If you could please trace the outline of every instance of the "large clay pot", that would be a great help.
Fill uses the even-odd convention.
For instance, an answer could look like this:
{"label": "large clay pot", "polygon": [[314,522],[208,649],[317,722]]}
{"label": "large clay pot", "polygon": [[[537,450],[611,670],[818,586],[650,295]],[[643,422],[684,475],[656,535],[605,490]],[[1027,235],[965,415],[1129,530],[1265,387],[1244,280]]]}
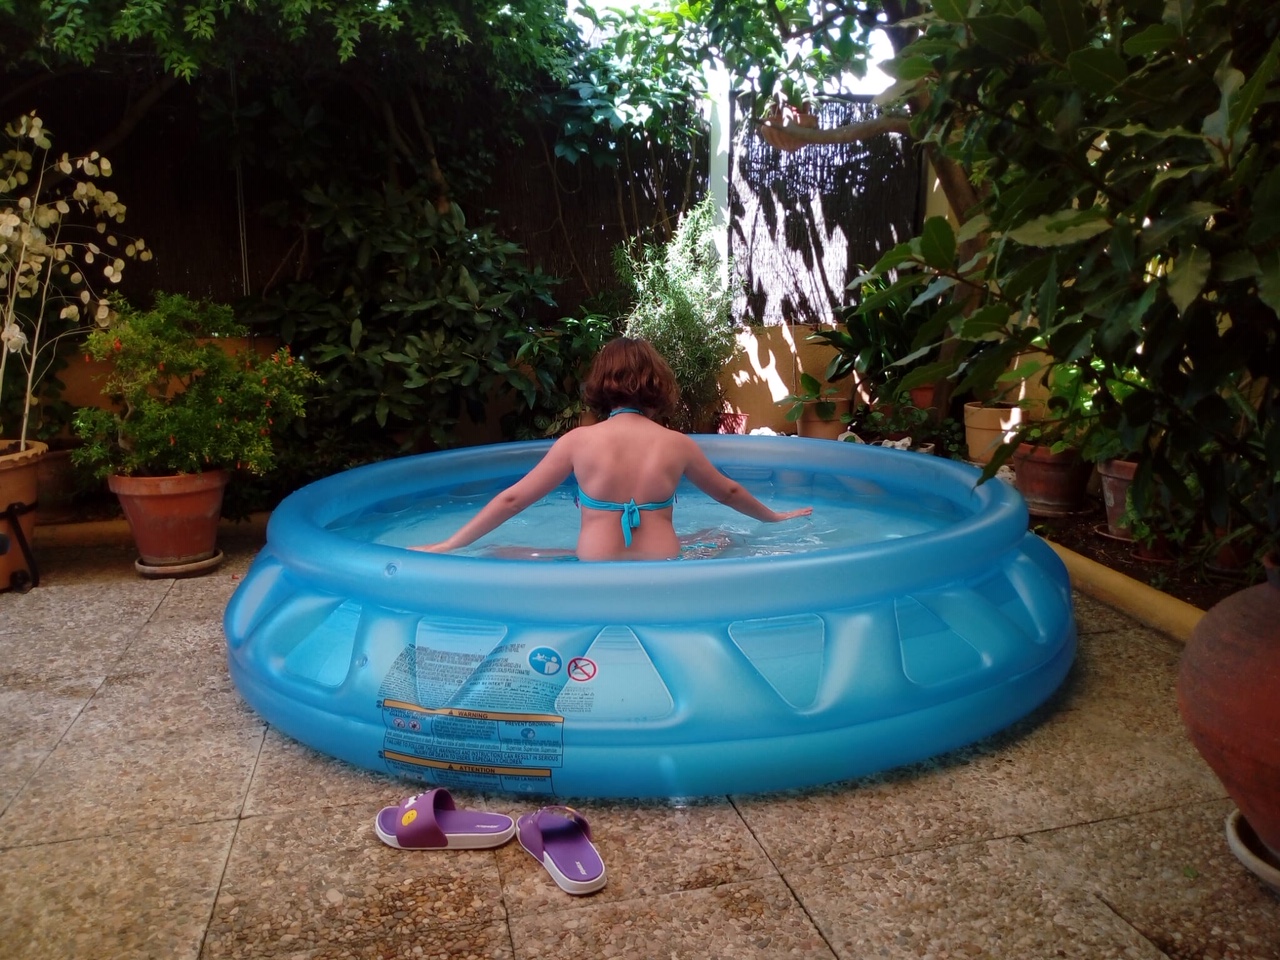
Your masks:
{"label": "large clay pot", "polygon": [[18,441],[0,439],[0,534],[5,534],[9,541],[8,550],[0,555],[0,592],[12,589],[23,590],[39,585],[39,572],[30,549],[36,518],[39,464],[47,451],[47,444],[28,440],[25,450],[18,451]]}
{"label": "large clay pot", "polygon": [[1045,517],[1062,517],[1080,512],[1084,504],[1090,465],[1081,459],[1077,450],[1067,449],[1056,453],[1048,446],[1024,443],[1019,445],[1012,457],[1015,471],[1015,485],[1025,500],[1030,514]]}
{"label": "large clay pot", "polygon": [[222,555],[216,546],[223,494],[230,475],[225,469],[200,473],[157,477],[112,476],[108,478],[109,489],[116,494],[130,527],[140,556],[135,568],[145,576],[174,577],[206,572],[221,562]]}
{"label": "large clay pot", "polygon": [[[851,402],[847,397],[825,401],[816,401],[806,403],[796,425],[799,436],[808,438],[829,439],[835,440],[847,429],[843,416],[849,413]],[[820,416],[819,407],[824,404],[834,407],[834,412],[828,417]]]}
{"label": "large clay pot", "polygon": [[1280,865],[1280,634],[1280,572],[1268,558],[1268,582],[1240,591],[1211,608],[1196,626],[1183,653],[1177,687],[1179,707],[1192,742],[1219,779],[1266,850]]}
{"label": "large clay pot", "polygon": [[1127,495],[1138,466],[1136,462],[1118,459],[1100,461],[1097,466],[1107,518],[1107,532],[1109,536],[1123,540],[1132,540],[1131,530],[1124,520],[1127,509]]}
{"label": "large clay pot", "polygon": [[1022,420],[1022,409],[1010,404],[998,404],[990,405],[975,401],[964,404],[964,421],[969,458],[973,463],[984,464],[989,462],[999,446],[1011,438],[1015,429]]}

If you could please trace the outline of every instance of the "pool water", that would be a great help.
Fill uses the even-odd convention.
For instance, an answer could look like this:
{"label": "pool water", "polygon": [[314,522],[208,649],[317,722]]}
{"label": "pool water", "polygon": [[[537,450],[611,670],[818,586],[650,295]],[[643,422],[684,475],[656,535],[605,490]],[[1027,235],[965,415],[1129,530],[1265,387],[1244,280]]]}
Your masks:
{"label": "pool water", "polygon": [[[677,535],[705,537],[707,530],[726,534],[731,542],[717,557],[765,557],[817,550],[838,549],[929,533],[956,521],[958,511],[949,503],[922,503],[880,492],[851,496],[847,490],[815,490],[811,484],[803,493],[758,487],[751,492],[778,512],[813,505],[814,515],[773,524],[757,521],[719,504],[686,482],[679,487],[674,517]],[[496,493],[519,478],[512,477],[478,488],[428,495],[409,501],[384,502],[339,519],[328,528],[354,540],[400,547],[442,541],[460,527]],[[460,556],[491,557],[496,547],[522,547],[551,550],[574,549],[579,523],[574,487],[567,483],[468,547],[455,551]],[[686,559],[707,559],[702,553],[692,553]]]}

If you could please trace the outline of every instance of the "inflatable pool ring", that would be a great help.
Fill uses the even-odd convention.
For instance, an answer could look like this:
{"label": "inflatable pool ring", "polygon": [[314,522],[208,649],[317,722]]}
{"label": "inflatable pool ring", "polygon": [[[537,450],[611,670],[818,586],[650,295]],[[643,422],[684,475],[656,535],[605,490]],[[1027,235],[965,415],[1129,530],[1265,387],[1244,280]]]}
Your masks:
{"label": "inflatable pool ring", "polygon": [[549,563],[421,553],[345,535],[345,522],[361,512],[393,512],[424,497],[498,489],[526,472],[548,448],[545,442],[505,444],[411,457],[363,467],[316,482],[286,498],[270,519],[266,544],[227,607],[225,621],[231,677],[245,698],[266,720],[293,738],[351,763],[440,786],[559,796],[687,797],[800,787],[851,778],[936,755],[990,735],[1042,704],[1062,682],[1074,658],[1076,638],[1067,573],[1055,553],[1027,530],[1027,510],[1016,490],[999,480],[977,485],[978,471],[967,465],[916,453],[821,440],[775,437],[698,437],[712,462],[763,497],[820,505],[835,498],[894,498],[952,518],[927,533],[783,556],[602,563]]}

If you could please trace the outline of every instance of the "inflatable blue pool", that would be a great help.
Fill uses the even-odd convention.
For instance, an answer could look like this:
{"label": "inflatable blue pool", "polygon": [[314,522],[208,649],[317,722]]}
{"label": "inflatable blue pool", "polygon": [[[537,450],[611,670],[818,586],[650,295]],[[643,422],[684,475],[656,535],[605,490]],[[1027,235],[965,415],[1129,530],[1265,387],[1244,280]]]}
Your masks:
{"label": "inflatable blue pool", "polygon": [[[816,785],[871,773],[948,751],[1004,728],[1046,700],[1063,681],[1074,658],[1076,639],[1067,574],[1056,554],[1027,530],[1026,507],[1014,489],[999,480],[977,486],[978,471],[967,465],[919,454],[831,441],[778,437],[710,436],[697,438],[713,462],[769,503],[814,504],[816,519],[852,504],[870,518],[865,536],[784,554],[726,555],[709,560],[569,563],[416,553],[395,542],[395,520],[457,502],[459,521],[540,459],[548,443],[515,443],[416,456],[355,469],[312,484],[287,498],[269,520],[267,542],[227,607],[225,622],[231,676],[243,696],[268,722],[305,744],[358,765],[439,786],[569,797],[687,797]],[[567,507],[557,525],[573,527],[571,498]],[[857,524],[836,519],[832,531]]]}

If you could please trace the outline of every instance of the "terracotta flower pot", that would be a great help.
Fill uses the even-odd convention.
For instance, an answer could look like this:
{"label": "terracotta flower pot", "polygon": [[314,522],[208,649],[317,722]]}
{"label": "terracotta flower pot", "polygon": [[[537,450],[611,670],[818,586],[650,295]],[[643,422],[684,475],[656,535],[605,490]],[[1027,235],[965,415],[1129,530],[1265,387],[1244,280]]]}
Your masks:
{"label": "terracotta flower pot", "polygon": [[119,500],[133,535],[140,557],[135,568],[145,576],[175,577],[207,572],[221,562],[222,554],[217,548],[217,535],[223,495],[230,476],[225,469],[200,473],[158,477],[113,476],[108,478],[109,487]]}
{"label": "terracotta flower pot", "polygon": [[1026,501],[1029,513],[1035,516],[1050,517],[1068,516],[1079,512],[1084,504],[1090,467],[1073,448],[1054,453],[1050,447],[1025,443],[1019,445],[1012,457],[1015,471],[1015,485]]}
{"label": "terracotta flower pot", "polygon": [[19,452],[17,441],[0,440],[0,532],[9,539],[8,549],[0,555],[0,592],[12,589],[23,590],[39,585],[39,573],[30,546],[36,521],[39,464],[48,449],[44,443],[28,441],[26,450]]}
{"label": "terracotta flower pot", "polygon": [[1012,404],[989,405],[976,401],[964,404],[964,420],[969,457],[971,461],[980,464],[988,464],[998,447],[1012,437],[1014,430],[1022,419],[1022,409]]}
{"label": "terracotta flower pot", "polygon": [[1107,518],[1107,533],[1112,537],[1124,540],[1132,540],[1132,534],[1124,519],[1127,507],[1127,493],[1138,466],[1136,462],[1120,459],[1102,460],[1097,466]]}
{"label": "terracotta flower pot", "polygon": [[[851,401],[847,398],[840,398],[806,403],[797,424],[797,433],[800,437],[836,440],[846,428],[843,416],[849,412]],[[821,417],[818,412],[819,403],[830,403],[835,409],[831,417]]]}
{"label": "terracotta flower pot", "polygon": [[1276,863],[1280,863],[1280,695],[1280,574],[1272,556],[1268,561],[1268,582],[1237,592],[1211,608],[1195,628],[1182,656],[1177,686],[1179,709],[1193,744],[1224,785],[1246,821]]}

